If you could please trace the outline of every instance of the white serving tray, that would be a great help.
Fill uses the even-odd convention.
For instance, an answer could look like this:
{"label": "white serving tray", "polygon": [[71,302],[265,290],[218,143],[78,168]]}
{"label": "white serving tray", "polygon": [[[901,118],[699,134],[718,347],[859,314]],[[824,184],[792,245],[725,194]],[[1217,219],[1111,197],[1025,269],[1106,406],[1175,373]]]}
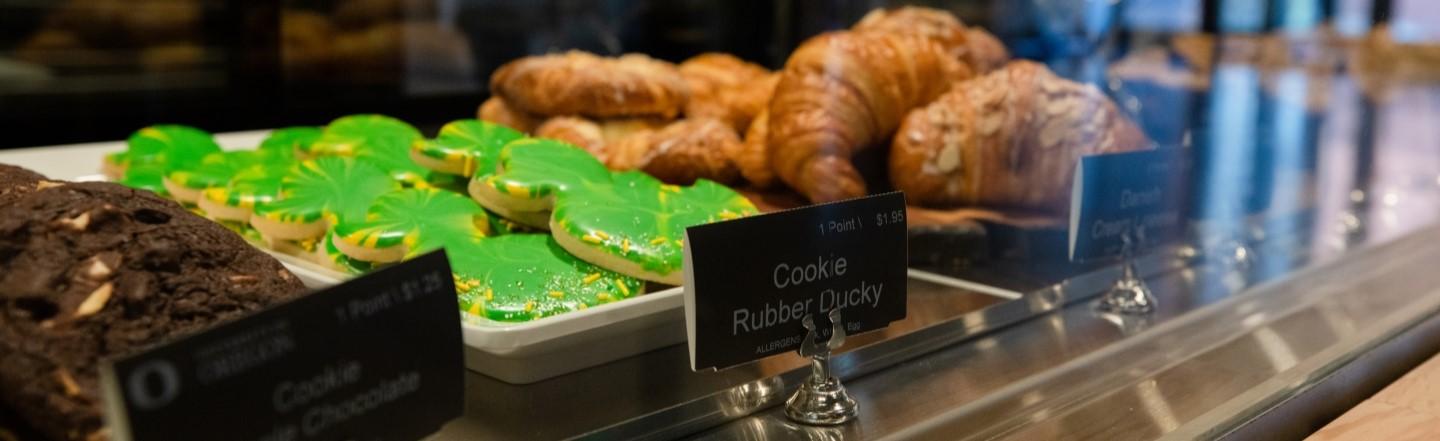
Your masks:
{"label": "white serving tray", "polygon": [[[513,323],[499,322],[462,314],[462,334],[466,347],[465,362],[469,369],[510,383],[528,384],[686,341],[682,288],[676,287],[604,305],[527,322]],[[350,275],[329,269],[295,256],[271,252],[309,287],[317,289],[344,282]]]}
{"label": "white serving tray", "polygon": [[[587,309],[522,323],[505,323],[467,316],[462,322],[466,366],[470,369],[509,383],[524,384],[535,382],[686,341],[682,288],[677,287]],[[95,180],[104,155],[125,149],[124,141],[118,141],[0,151],[0,162],[24,167],[57,179]],[[341,283],[351,277],[298,257],[267,251],[277,258],[309,287],[317,289]],[[216,134],[216,141],[226,149],[253,148],[268,134],[268,130]]]}

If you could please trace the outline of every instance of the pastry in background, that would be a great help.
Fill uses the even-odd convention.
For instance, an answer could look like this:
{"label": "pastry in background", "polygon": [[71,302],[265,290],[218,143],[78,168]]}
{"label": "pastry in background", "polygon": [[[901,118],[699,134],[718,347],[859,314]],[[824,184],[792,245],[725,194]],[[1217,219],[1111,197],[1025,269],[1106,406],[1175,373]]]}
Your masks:
{"label": "pastry in background", "polygon": [[549,119],[535,130],[535,136],[560,140],[580,147],[608,164],[611,154],[608,146],[635,134],[660,129],[669,124],[667,120],[651,118],[623,118],[599,120],[592,120],[582,117],[562,116]]}
{"label": "pastry in background", "polygon": [[283,68],[288,75],[317,76],[323,74],[332,60],[336,32],[329,18],[319,13],[304,11],[286,11],[282,14],[280,55]]}
{"label": "pastry in background", "polygon": [[680,114],[688,98],[688,90],[685,80],[673,64],[637,54],[630,54],[619,57],[603,57],[580,51],[571,51],[561,54],[525,57],[503,65],[492,74],[490,88],[492,93],[504,99],[506,104],[520,111],[547,116],[576,115],[596,118],[637,117],[643,116],[673,118]]}
{"label": "pastry in background", "polygon": [[425,21],[410,21],[401,23],[403,51],[403,61],[407,75],[423,75],[447,80],[470,79],[477,75],[473,51],[467,36],[452,28],[437,22]]}
{"label": "pastry in background", "polygon": [[436,15],[436,1],[432,0],[339,0],[334,3],[334,17],[337,25],[344,29],[361,29],[385,23],[402,21],[411,17],[432,17]]}
{"label": "pastry in background", "polygon": [[197,0],[129,0],[124,2],[123,15],[119,24],[131,42],[142,45],[153,45],[185,41],[199,43],[204,9],[203,4]]}
{"label": "pastry in background", "polygon": [[136,68],[151,71],[175,71],[193,68],[206,61],[201,30],[205,17],[205,2],[198,0],[70,0],[56,3],[55,7],[42,7],[49,10],[40,27],[18,44],[14,50],[16,58],[52,67],[101,69],[106,73],[113,73],[117,67]]}
{"label": "pastry in background", "polygon": [[940,45],[957,58],[962,57],[966,51],[967,37],[966,28],[959,19],[948,11],[933,8],[916,6],[904,6],[899,8],[887,9],[883,8],[871,10],[850,28],[855,31],[868,32],[878,32],[915,35],[928,38]]}
{"label": "pastry in background", "polygon": [[682,185],[691,185],[698,179],[707,179],[724,184],[730,184],[739,180],[739,170],[731,159],[741,147],[741,142],[735,131],[722,121],[711,118],[696,118],[676,121],[658,130],[637,132],[607,146],[606,166],[614,170],[641,170],[666,183]]}
{"label": "pastry in background", "polygon": [[182,71],[200,65],[205,58],[206,53],[204,48],[194,43],[175,43],[147,47],[140,52],[140,63],[146,71],[155,72],[167,72]]}
{"label": "pastry in background", "polygon": [[71,31],[58,29],[41,29],[28,37],[14,48],[13,55],[16,59],[49,66],[55,66],[65,64],[72,59],[78,58],[75,52],[87,49],[86,45],[79,35]]}
{"label": "pastry in background", "polygon": [[712,52],[695,56],[681,63],[678,68],[688,85],[691,94],[683,113],[689,118],[705,117],[719,119],[728,124],[738,133],[742,133],[749,127],[751,120],[767,106],[779,76],[758,65],[744,61],[732,55]]}
{"label": "pastry in background", "polygon": [[[104,440],[110,435],[103,424],[99,369],[103,360],[129,355],[148,347],[221,323],[301,295],[306,290],[299,280],[272,257],[256,249],[234,233],[152,193],[109,183],[51,182],[0,203],[0,255],[8,256],[0,262],[0,403],[13,410],[42,435],[53,440]],[[0,170],[0,176],[12,176],[10,171]]]}
{"label": "pastry in background", "polygon": [[538,137],[559,140],[581,148],[603,162],[607,155],[606,148],[606,139],[599,123],[582,117],[573,117],[561,116],[548,119],[535,130],[534,135]]}
{"label": "pastry in background", "polygon": [[493,96],[482,103],[477,112],[478,119],[503,125],[524,133],[533,133],[544,119],[543,117],[532,115],[513,109],[501,98]]}
{"label": "pastry in background", "polygon": [[395,75],[398,71],[402,62],[404,41],[403,27],[396,23],[387,23],[356,31],[340,32],[335,36],[332,46],[332,60],[335,64],[335,69],[348,72],[362,79],[386,78]]}
{"label": "pastry in background", "polygon": [[755,117],[747,129],[740,149],[735,151],[731,159],[736,165],[744,179],[749,182],[755,187],[764,188],[772,186],[777,178],[770,164],[768,145],[768,135],[769,121],[768,110],[763,110],[760,114]]}
{"label": "pastry in background", "polygon": [[963,61],[975,72],[982,73],[1001,67],[1010,57],[1002,43],[992,35],[981,29],[968,27],[952,14],[943,10],[925,7],[905,6],[901,8],[872,10],[853,26],[852,30],[864,32],[880,32],[923,36],[939,44],[955,57]]}
{"label": "pastry in background", "polygon": [[790,56],[770,104],[768,148],[772,167],[783,181],[817,204],[866,195],[867,186],[851,159],[860,151],[888,141],[908,111],[927,103],[948,90],[954,82],[972,77],[970,69],[931,39],[911,34],[842,31],[822,34],[806,41]]}
{"label": "pastry in background", "polygon": [[346,79],[357,78],[362,81],[387,81],[401,74],[402,68],[406,74],[417,74],[448,79],[473,75],[475,68],[468,39],[457,31],[435,23],[414,21],[416,22],[388,22],[357,31],[339,32],[334,40],[332,59],[335,71],[346,72]]}
{"label": "pastry in background", "polygon": [[977,73],[986,73],[1002,67],[1010,61],[1011,57],[1004,45],[996,36],[982,29],[972,27],[967,29],[967,53],[965,59]]}
{"label": "pastry in background", "polygon": [[1150,146],[1141,131],[1096,87],[1059,78],[1041,64],[1020,60],[990,74],[956,84],[952,90],[925,107],[911,111],[895,135],[890,156],[890,177],[895,188],[906,193],[909,204],[932,207],[975,206],[1002,207],[1060,213],[1067,209],[1074,167],[1080,156],[1145,149]]}
{"label": "pastry in background", "polygon": [[41,29],[46,30],[63,30],[76,33],[84,41],[85,45],[94,48],[127,46],[128,36],[124,29],[124,20],[128,18],[125,0],[70,0],[59,4],[45,19]]}

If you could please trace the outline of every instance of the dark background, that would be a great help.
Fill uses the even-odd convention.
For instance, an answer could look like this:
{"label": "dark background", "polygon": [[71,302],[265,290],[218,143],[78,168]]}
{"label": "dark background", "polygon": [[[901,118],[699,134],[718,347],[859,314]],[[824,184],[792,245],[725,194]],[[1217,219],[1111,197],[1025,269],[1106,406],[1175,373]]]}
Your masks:
{"label": "dark background", "polygon": [[[675,62],[705,51],[724,51],[775,68],[798,43],[819,32],[847,27],[872,8],[918,3],[943,8],[998,35],[1016,56],[1049,61],[1060,74],[1099,83],[1104,66],[1134,46],[1153,43],[1151,36],[1225,28],[1249,33],[1283,27],[1293,10],[1319,11],[1318,24],[1337,14],[1337,4],[1366,3],[1359,8],[1390,8],[1389,0],[1128,0],[1116,2],[1079,0],[943,0],[921,1],[841,0],[251,0],[0,0],[0,126],[6,129],[0,148],[121,139],[139,127],[159,123],[184,123],[217,132],[302,124],[319,125],[344,114],[367,112],[390,114],[426,128],[471,115],[486,95],[486,81],[493,68],[521,56],[575,48],[606,54],[639,52]],[[289,41],[314,30],[299,15],[333,23],[335,30],[319,41],[334,41],[344,35],[381,49],[315,64],[299,56]],[[393,25],[409,26],[395,33],[370,32]],[[1259,28],[1246,28],[1255,14],[1262,15]]]}

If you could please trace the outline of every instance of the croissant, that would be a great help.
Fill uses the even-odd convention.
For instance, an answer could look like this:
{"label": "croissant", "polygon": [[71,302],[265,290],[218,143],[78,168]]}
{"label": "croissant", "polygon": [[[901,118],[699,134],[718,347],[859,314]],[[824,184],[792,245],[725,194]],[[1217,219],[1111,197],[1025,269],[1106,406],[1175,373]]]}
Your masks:
{"label": "croissant", "polygon": [[930,105],[910,112],[895,135],[890,154],[890,177],[895,188],[905,192],[909,203],[922,206],[943,207],[964,205],[1017,208],[1062,214],[1067,208],[1076,160],[1085,155],[1148,149],[1148,140],[1098,88],[1059,78],[1039,63],[1018,60],[985,76],[961,82]]}
{"label": "croissant", "polygon": [[563,116],[548,119],[534,130],[535,136],[545,138],[557,139],[581,147],[603,162],[607,162],[610,155],[607,145],[637,133],[659,129],[666,126],[668,121],[652,118],[628,118],[593,120],[582,117]]}
{"label": "croissant", "polygon": [[731,159],[737,166],[742,176],[755,187],[764,188],[773,185],[776,178],[770,164],[768,149],[768,131],[769,121],[768,110],[762,110],[752,121],[747,130],[740,149],[736,150]]}
{"label": "croissant", "polygon": [[984,30],[968,27],[952,14],[943,10],[925,7],[905,6],[901,8],[872,10],[851,28],[856,31],[906,34],[922,36],[930,39],[943,47],[955,57],[966,63],[974,72],[988,72],[1001,66],[1009,59],[1009,54],[999,40]]}
{"label": "croissant", "polygon": [[852,30],[866,32],[877,32],[918,35],[931,39],[958,57],[963,54],[967,38],[966,28],[960,20],[949,12],[934,8],[914,6],[905,6],[891,9],[873,9],[852,26]]}
{"label": "croissant", "polygon": [[739,171],[732,159],[741,148],[740,139],[729,125],[717,119],[709,118],[679,120],[658,130],[636,132],[607,145],[608,154],[605,165],[618,170],[641,170],[667,183],[688,185],[701,178],[727,184],[735,183],[740,176]]}
{"label": "croissant", "polygon": [[963,58],[977,73],[986,73],[1002,67],[1010,60],[1010,55],[1001,41],[992,34],[982,29],[970,28],[966,30],[966,53]]}
{"label": "croissant", "polygon": [[687,118],[717,118],[728,124],[739,134],[749,127],[751,120],[767,106],[778,76],[763,67],[742,60],[732,55],[721,53],[705,53],[688,59],[680,64],[678,69],[689,85],[690,97],[684,111]]}
{"label": "croissant", "polygon": [[926,37],[907,34],[841,31],[822,34],[806,41],[789,58],[770,104],[768,146],[771,166],[782,180],[814,202],[825,202],[860,196],[866,194],[866,185],[850,159],[862,150],[888,141],[907,111],[929,102],[946,91],[955,82],[971,76],[970,70],[939,45]]}

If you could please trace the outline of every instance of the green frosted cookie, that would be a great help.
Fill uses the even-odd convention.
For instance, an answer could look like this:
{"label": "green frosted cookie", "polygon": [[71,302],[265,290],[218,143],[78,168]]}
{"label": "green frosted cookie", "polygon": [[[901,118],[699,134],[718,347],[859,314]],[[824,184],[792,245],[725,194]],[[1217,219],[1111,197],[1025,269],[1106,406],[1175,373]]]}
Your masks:
{"label": "green frosted cookie", "polygon": [[332,240],[333,236],[327,236],[323,242],[320,255],[321,263],[343,272],[353,274],[363,274],[378,268],[380,265],[373,263],[351,258],[340,251]]}
{"label": "green frosted cookie", "polygon": [[524,137],[522,133],[501,125],[473,119],[466,119],[451,122],[442,127],[437,137],[432,140],[418,140],[411,146],[410,157],[416,164],[441,173],[470,177],[481,171],[487,174],[495,170],[500,151],[506,144]]}
{"label": "green frosted cookie", "polygon": [[151,191],[163,195],[169,195],[163,184],[167,169],[163,157],[157,156],[136,156],[127,158],[121,177],[117,182],[129,187]]}
{"label": "green frosted cookie", "polygon": [[447,254],[452,262],[461,309],[471,316],[506,322],[526,321],[612,302],[640,294],[644,282],[600,268],[576,258],[565,251],[550,236],[541,234],[516,234],[487,238],[473,244],[447,248]]}
{"label": "green frosted cookie", "polygon": [[560,141],[534,138],[526,138],[509,143],[501,151],[496,173],[488,174],[482,172],[473,178],[469,186],[470,195],[488,209],[525,225],[538,228],[548,228],[550,211],[554,203],[555,195],[564,190],[587,183],[603,184],[609,182],[611,172],[588,152]]}
{"label": "green frosted cookie", "polygon": [[103,158],[101,168],[101,173],[109,179],[113,181],[120,181],[124,176],[126,170],[129,164],[129,156],[127,151],[120,151],[106,154]]}
{"label": "green frosted cookie", "polygon": [[489,219],[485,211],[471,199],[455,193],[431,188],[421,189],[408,189],[387,193],[378,197],[363,218],[345,220],[335,225],[329,240],[345,255],[356,260],[381,263],[396,262],[430,250],[475,242],[491,234]]}
{"label": "green frosted cookie", "polygon": [[209,133],[192,127],[180,125],[157,125],[144,128],[131,135],[127,141],[127,151],[108,155],[102,168],[113,180],[118,174],[120,182],[128,186],[150,190],[159,193],[165,193],[163,180],[170,171],[198,166],[207,155],[221,151],[220,147]]}
{"label": "green frosted cookie", "polygon": [[250,219],[250,224],[262,233],[275,249],[278,240],[295,241],[308,251],[314,251],[316,240],[324,237],[329,228],[344,221],[363,220],[369,208],[379,196],[402,188],[388,174],[371,164],[351,158],[323,157],[302,162],[288,172],[280,183],[280,198],[255,207],[254,215]]}
{"label": "green frosted cookie", "polygon": [[247,151],[228,151],[212,153],[204,158],[200,163],[172,170],[166,174],[163,183],[164,187],[174,199],[189,204],[197,204],[203,191],[209,188],[225,186],[234,175],[243,170],[264,165],[275,167],[282,167],[294,161],[289,152],[280,150],[249,150]]}
{"label": "green frosted cookie", "polygon": [[273,130],[259,145],[260,150],[288,152],[293,155],[300,154],[310,151],[312,144],[322,136],[322,129],[318,127],[301,126]]}
{"label": "green frosted cookie", "polygon": [[395,179],[409,186],[427,187],[430,170],[415,164],[409,157],[410,145],[424,138],[419,131],[407,123],[387,116],[366,114],[341,117],[327,125],[319,138],[307,148],[300,147],[301,156],[306,158],[328,156],[352,156],[369,162],[387,172]]}
{"label": "green frosted cookie", "polygon": [[328,124],[322,131],[322,135],[307,147],[297,147],[301,153],[311,156],[352,156],[362,149],[371,148],[376,145],[396,145],[406,149],[413,141],[422,137],[419,131],[409,124],[388,116],[373,114],[361,114],[341,117]]}
{"label": "green frosted cookie", "polygon": [[211,187],[204,190],[197,202],[197,206],[204,211],[205,215],[213,220],[244,223],[248,228],[250,218],[255,209],[279,198],[282,180],[296,164],[262,163],[261,164],[238,171],[222,186]]}
{"label": "green frosted cookie", "polygon": [[564,248],[580,258],[611,270],[643,279],[673,285],[682,285],[683,239],[686,227],[758,214],[756,207],[744,197],[725,186],[703,179],[685,187],[664,184],[651,176],[640,172],[614,173],[609,185],[582,185],[566,191],[557,198],[551,221],[551,233]]}
{"label": "green frosted cookie", "polygon": [[500,235],[526,233],[543,233],[544,231],[539,229],[527,226],[506,218],[487,209],[490,221],[490,228],[494,235]]}

